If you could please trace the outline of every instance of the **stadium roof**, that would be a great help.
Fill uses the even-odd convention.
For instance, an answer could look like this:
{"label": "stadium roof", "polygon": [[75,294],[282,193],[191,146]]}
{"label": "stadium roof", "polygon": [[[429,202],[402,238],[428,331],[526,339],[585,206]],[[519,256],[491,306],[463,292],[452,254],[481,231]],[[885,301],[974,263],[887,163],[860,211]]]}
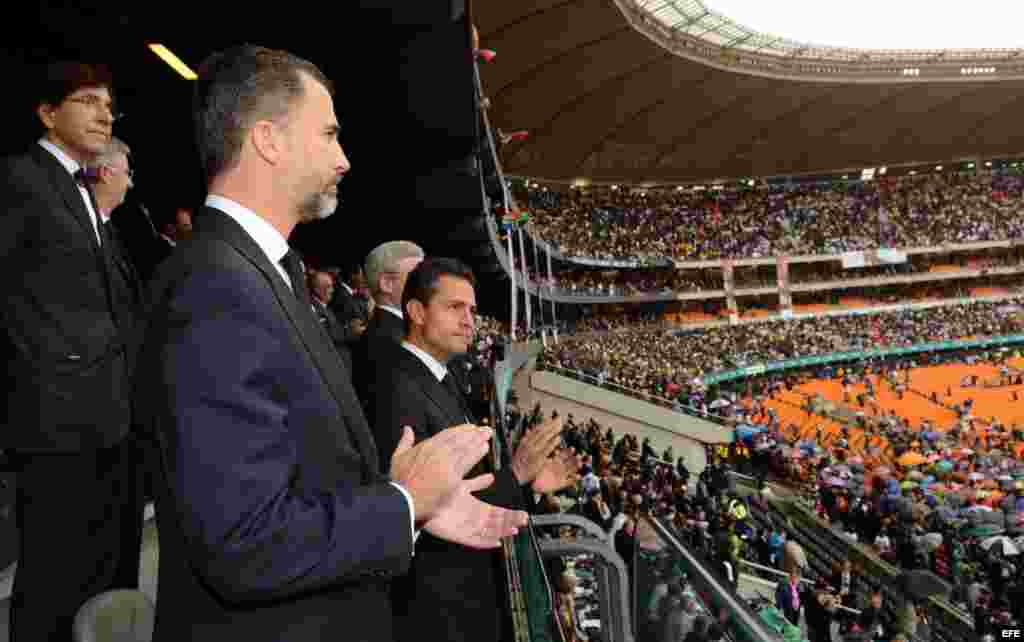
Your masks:
{"label": "stadium roof", "polygon": [[[636,4],[667,26],[716,44],[744,50],[810,57],[825,55],[840,56],[918,56],[960,50],[976,56],[981,49],[993,52],[1018,52],[1023,43],[1018,26],[1024,17],[1024,6],[997,0],[975,0],[968,5],[949,4],[946,11],[936,11],[935,0],[863,0],[838,8],[832,3],[809,0],[773,0],[769,2],[752,2],[748,0],[636,0]],[[923,28],[907,28],[918,24]]]}
{"label": "stadium roof", "polygon": [[[840,56],[836,52],[859,51],[824,47],[781,55],[790,45],[781,39],[770,46],[763,35],[738,33],[722,21],[716,35],[666,26],[647,11],[671,0],[530,0],[513,3],[474,3],[473,12],[483,47],[499,52],[496,60],[482,69],[484,89],[491,102],[490,120],[503,131],[529,130],[528,139],[505,146],[502,157],[506,173],[545,179],[635,182],[694,181],[859,169],[887,164],[940,162],[1019,155],[1024,148],[1018,113],[1024,106],[1024,63],[1016,50],[869,52]],[[702,5],[691,0],[672,0],[676,9]],[[761,48],[757,51],[741,50],[742,41]]]}

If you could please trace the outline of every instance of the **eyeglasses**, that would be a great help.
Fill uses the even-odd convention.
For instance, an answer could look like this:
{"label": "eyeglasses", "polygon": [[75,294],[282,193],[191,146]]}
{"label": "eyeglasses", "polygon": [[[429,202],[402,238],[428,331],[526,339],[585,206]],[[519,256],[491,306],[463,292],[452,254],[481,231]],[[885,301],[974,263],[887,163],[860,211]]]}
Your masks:
{"label": "eyeglasses", "polygon": [[86,106],[95,111],[103,109],[107,110],[111,115],[114,121],[119,120],[124,117],[124,114],[116,110],[113,104],[105,101],[99,96],[90,94],[85,96],[71,97],[66,99],[67,102],[72,102]]}

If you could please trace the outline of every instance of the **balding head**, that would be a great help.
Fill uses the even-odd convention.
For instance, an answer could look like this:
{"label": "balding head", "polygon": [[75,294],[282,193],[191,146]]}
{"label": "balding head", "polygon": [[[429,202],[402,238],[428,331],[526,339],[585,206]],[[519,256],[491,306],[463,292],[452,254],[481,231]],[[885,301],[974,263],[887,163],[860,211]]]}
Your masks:
{"label": "balding head", "polygon": [[424,259],[424,251],[417,245],[408,241],[391,241],[378,246],[369,253],[365,262],[365,274],[371,294],[376,303],[400,308],[405,282],[409,273]]}

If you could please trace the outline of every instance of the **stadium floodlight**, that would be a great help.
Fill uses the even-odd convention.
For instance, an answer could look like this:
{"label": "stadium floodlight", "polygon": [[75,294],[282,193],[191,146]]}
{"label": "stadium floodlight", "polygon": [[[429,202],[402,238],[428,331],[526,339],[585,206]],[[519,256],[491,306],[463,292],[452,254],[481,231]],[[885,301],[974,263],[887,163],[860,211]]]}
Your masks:
{"label": "stadium floodlight", "polygon": [[970,169],[974,169],[975,167],[975,163],[971,162],[970,161],[967,165],[967,168]]}
{"label": "stadium floodlight", "polygon": [[907,173],[910,175],[916,175],[917,173],[917,171],[915,170],[911,170]]}
{"label": "stadium floodlight", "polygon": [[992,163],[991,161],[987,161],[985,164],[986,167],[992,167]]}
{"label": "stadium floodlight", "polygon": [[197,80],[198,76],[189,66],[165,46],[157,43],[152,43],[147,46],[153,53],[162,59],[165,63],[186,80]]}
{"label": "stadium floodlight", "polygon": [[878,174],[883,175],[887,174],[887,166],[883,166],[878,169]]}
{"label": "stadium floodlight", "polygon": [[938,171],[942,171],[943,167],[942,165],[937,165],[936,167],[935,165],[935,170]]}

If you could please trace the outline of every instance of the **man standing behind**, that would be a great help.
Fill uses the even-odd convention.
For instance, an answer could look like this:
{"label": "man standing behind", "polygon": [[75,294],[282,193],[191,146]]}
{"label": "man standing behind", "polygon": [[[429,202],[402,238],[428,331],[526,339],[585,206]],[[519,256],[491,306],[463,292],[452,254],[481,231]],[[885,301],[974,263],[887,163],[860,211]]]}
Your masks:
{"label": "man standing behind", "polygon": [[137,272],[128,257],[130,249],[126,247],[119,229],[112,219],[115,210],[123,205],[128,191],[133,185],[133,173],[129,164],[130,148],[121,140],[114,136],[105,150],[95,158],[91,165],[90,177],[100,218],[111,241],[110,252],[113,263],[117,269],[113,273],[114,278],[121,281],[116,290],[128,296],[120,303],[126,306],[140,306],[142,299],[141,285]]}
{"label": "man standing behind", "polygon": [[135,492],[124,492],[137,464],[126,439],[131,425],[130,399],[131,335],[136,312],[112,261],[111,245],[83,168],[108,149],[115,117],[111,76],[105,69],[77,63],[56,63],[47,68],[35,109],[46,134],[26,153],[6,160],[0,168],[0,267],[7,276],[0,301],[4,326],[0,343],[6,365],[4,426],[0,447],[11,453],[19,469],[16,501],[20,554],[11,603],[10,639],[16,642],[71,639],[74,614],[87,599],[110,588],[137,587],[140,549],[137,524],[143,517]]}
{"label": "man standing behind", "polygon": [[423,260],[424,252],[418,245],[407,241],[391,241],[378,246],[367,255],[365,263],[365,272],[371,295],[375,305],[366,330],[362,333],[354,352],[355,381],[360,399],[367,410],[371,425],[376,425],[371,411],[373,391],[368,388],[373,378],[374,370],[380,362],[390,360],[388,355],[403,339],[405,332],[402,305],[403,292],[409,273]]}
{"label": "man standing behind", "polygon": [[314,65],[291,54],[245,45],[212,55],[201,67],[195,101],[197,143],[210,192],[191,239],[158,268],[151,287],[153,299],[141,352],[137,406],[146,412],[158,454],[157,514],[163,563],[160,570],[154,642],[245,640],[249,642],[298,642],[345,639],[391,642],[388,578],[407,570],[413,550],[413,524],[436,536],[481,548],[496,547],[526,521],[526,514],[488,506],[470,495],[493,482],[491,475],[464,482],[463,477],[488,449],[491,430],[463,425],[413,447],[409,430],[390,460],[390,480],[379,472],[377,451],[343,362],[314,317],[299,260],[286,241],[297,224],[324,217],[336,210],[338,184],[350,166],[340,146],[329,82]]}
{"label": "man standing behind", "polygon": [[[469,411],[446,366],[453,355],[466,352],[473,335],[474,315],[476,310],[473,275],[463,264],[451,259],[426,259],[409,274],[403,295],[405,339],[386,360],[378,362],[372,385],[376,435],[384,461],[390,458],[403,426],[411,426],[419,442],[466,421]],[[501,614],[504,608],[499,558],[489,551],[475,551],[425,534],[419,541],[409,576],[396,581],[394,595],[397,640],[408,642],[421,639],[424,632],[447,642],[494,640],[501,639]],[[561,421],[555,419],[529,432],[518,445],[510,467],[495,472],[495,486],[479,494],[480,498],[495,505],[516,509],[524,505],[523,490],[541,493],[554,492],[576,482],[580,461],[569,450],[549,459],[560,442]]]}

